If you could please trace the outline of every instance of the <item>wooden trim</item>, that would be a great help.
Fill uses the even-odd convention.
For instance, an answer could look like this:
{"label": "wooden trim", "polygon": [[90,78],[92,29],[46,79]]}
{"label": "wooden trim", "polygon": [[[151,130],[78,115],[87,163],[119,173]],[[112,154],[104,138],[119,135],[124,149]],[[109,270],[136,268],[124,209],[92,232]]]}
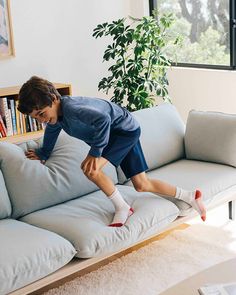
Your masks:
{"label": "wooden trim", "polygon": [[7,142],[11,143],[16,144],[22,143],[31,140],[36,140],[43,136],[44,132],[45,131],[41,130],[39,131],[29,132],[22,134],[15,135],[6,137],[0,138],[0,142]]}
{"label": "wooden trim", "polygon": [[13,36],[12,21],[11,13],[10,0],[6,0],[7,18],[7,25],[9,32],[9,40],[8,38],[9,46],[9,50],[10,48],[9,54],[0,55],[0,60],[3,60],[8,58],[15,57],[15,52]]}
{"label": "wooden trim", "polygon": [[[21,86],[11,86],[13,87],[8,87],[0,88],[0,97],[4,97],[11,96],[15,95],[18,96]],[[53,83],[56,89],[61,89],[66,88],[64,89],[68,88],[69,91],[68,94],[71,95],[71,85],[69,84],[57,83]]]}
{"label": "wooden trim", "polygon": [[8,14],[9,28],[10,38],[11,54],[12,57],[15,57],[15,53],[14,40],[13,31],[12,22],[11,9],[10,4],[10,0],[7,0]]}

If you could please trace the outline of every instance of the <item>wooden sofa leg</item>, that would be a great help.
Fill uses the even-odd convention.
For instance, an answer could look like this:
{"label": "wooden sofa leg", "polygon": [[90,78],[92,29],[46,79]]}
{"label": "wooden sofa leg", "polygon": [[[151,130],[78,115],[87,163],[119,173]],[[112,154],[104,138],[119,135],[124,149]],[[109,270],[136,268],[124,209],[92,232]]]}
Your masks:
{"label": "wooden sofa leg", "polygon": [[234,220],[235,220],[235,208],[236,202],[234,201],[230,201],[228,204],[229,215],[229,219]]}

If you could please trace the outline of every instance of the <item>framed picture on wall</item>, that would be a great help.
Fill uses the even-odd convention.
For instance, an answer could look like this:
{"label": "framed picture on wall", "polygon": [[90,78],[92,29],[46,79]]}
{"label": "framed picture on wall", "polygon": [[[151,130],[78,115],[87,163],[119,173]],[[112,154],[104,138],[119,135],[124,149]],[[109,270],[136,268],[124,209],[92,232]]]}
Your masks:
{"label": "framed picture on wall", "polygon": [[0,59],[3,58],[13,56],[15,55],[14,50],[13,41],[12,28],[10,10],[10,0],[0,0]]}

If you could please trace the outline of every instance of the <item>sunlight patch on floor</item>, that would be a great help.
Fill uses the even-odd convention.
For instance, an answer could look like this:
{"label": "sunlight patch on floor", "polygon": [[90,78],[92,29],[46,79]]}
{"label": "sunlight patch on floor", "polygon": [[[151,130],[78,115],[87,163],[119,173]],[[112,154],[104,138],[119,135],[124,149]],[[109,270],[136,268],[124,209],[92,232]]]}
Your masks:
{"label": "sunlight patch on floor", "polygon": [[[208,226],[216,227],[221,228],[227,231],[229,231],[232,238],[232,241],[226,245],[225,245],[228,249],[232,251],[236,249],[236,221],[233,221],[229,219],[228,214],[228,203],[207,212],[207,219],[204,224]],[[195,218],[186,223],[191,225],[196,224],[201,224],[202,222],[200,218],[199,217],[195,217]]]}
{"label": "sunlight patch on floor", "polygon": [[[228,213],[228,204],[225,204],[221,206],[211,210],[207,212],[207,220],[206,218],[205,224],[212,226],[219,227],[224,227],[230,224],[234,223],[236,224],[235,221],[229,220]],[[202,223],[201,219],[197,216],[187,223],[190,224],[197,224]],[[236,231],[236,226],[235,226],[235,233]]]}

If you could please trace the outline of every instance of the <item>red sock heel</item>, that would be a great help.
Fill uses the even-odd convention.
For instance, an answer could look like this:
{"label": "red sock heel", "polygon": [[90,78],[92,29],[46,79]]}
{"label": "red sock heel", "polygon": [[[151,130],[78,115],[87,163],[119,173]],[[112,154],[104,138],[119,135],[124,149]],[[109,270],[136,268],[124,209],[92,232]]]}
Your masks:
{"label": "red sock heel", "polygon": [[[119,222],[117,223],[113,223],[108,226],[110,227],[121,227],[125,224]],[[134,213],[134,209],[131,207],[130,206],[128,217],[129,217]]]}
{"label": "red sock heel", "polygon": [[206,219],[206,210],[204,205],[202,201],[202,194],[200,190],[196,190],[195,192],[195,196],[196,204],[195,208],[199,213],[201,217],[201,218],[204,222]]}
{"label": "red sock heel", "polygon": [[202,195],[202,194],[200,190],[196,190],[195,195],[195,199],[197,199],[201,197]]}

